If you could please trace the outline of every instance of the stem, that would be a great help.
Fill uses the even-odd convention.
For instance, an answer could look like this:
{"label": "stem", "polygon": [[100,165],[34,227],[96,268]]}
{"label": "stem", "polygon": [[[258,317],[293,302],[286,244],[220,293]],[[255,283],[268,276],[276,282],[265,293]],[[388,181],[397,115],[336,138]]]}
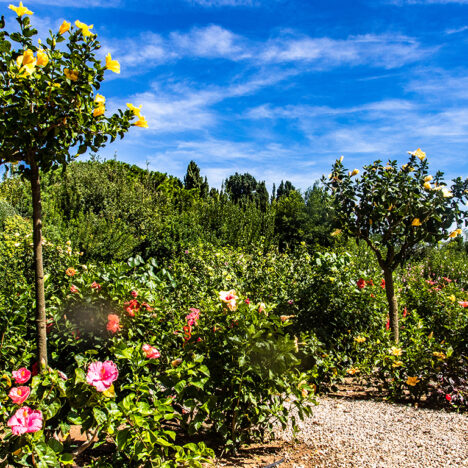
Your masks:
{"label": "stem", "polygon": [[42,213],[39,169],[33,155],[29,158],[31,172],[30,179],[32,192],[33,212],[33,231],[34,253],[35,279],[36,307],[36,330],[37,352],[38,361],[41,374],[48,367],[47,348],[46,319],[44,281],[43,259],[42,246],[42,224],[41,215]]}
{"label": "stem", "polygon": [[386,294],[389,307],[389,317],[391,330],[394,341],[398,344],[399,338],[398,310],[397,298],[394,291],[393,274],[392,270],[388,268],[384,269],[385,286]]}
{"label": "stem", "polygon": [[94,444],[94,439],[98,432],[101,426],[97,426],[95,431],[93,432],[95,433],[91,433],[91,437],[73,452],[73,455],[76,456],[80,455],[83,452],[93,444]]}

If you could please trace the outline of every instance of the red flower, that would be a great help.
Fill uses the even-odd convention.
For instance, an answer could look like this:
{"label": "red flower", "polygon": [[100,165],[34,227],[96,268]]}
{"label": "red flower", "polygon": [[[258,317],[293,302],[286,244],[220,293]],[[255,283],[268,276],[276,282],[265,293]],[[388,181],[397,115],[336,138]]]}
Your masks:
{"label": "red flower", "polygon": [[389,330],[390,328],[390,319],[388,319],[386,323],[386,330]]}
{"label": "red flower", "polygon": [[458,304],[465,308],[468,307],[468,301],[461,301],[457,302],[460,303]]}
{"label": "red flower", "polygon": [[135,315],[134,309],[130,306],[125,309],[127,313],[130,317],[134,317]]}
{"label": "red flower", "polygon": [[72,293],[77,293],[79,291],[77,287],[76,286],[72,284],[70,287],[71,294]]}
{"label": "red flower", "polygon": [[444,279],[447,283],[451,283],[453,281],[447,277],[442,277],[442,279]]}
{"label": "red flower", "polygon": [[98,283],[95,281],[91,284],[91,288],[99,291],[100,289],[101,291],[102,286]]}
{"label": "red flower", "polygon": [[117,315],[113,314],[109,314],[108,317],[107,330],[113,333],[115,333],[119,331],[121,327],[120,324],[120,319]]}
{"label": "red flower", "polygon": [[136,298],[138,296],[138,292],[134,290],[132,290],[131,293],[132,297]]}
{"label": "red flower", "polygon": [[248,298],[246,298],[244,302],[249,305],[250,303],[250,299]]}
{"label": "red flower", "polygon": [[380,285],[382,289],[385,289],[385,284],[386,286],[385,279],[382,279],[381,284],[382,285]]}
{"label": "red flower", "polygon": [[364,279],[360,278],[357,282],[357,286],[360,290],[364,288],[366,285],[366,281]]}
{"label": "red flower", "polygon": [[406,317],[407,315],[407,309],[405,306],[403,312],[403,317]]}

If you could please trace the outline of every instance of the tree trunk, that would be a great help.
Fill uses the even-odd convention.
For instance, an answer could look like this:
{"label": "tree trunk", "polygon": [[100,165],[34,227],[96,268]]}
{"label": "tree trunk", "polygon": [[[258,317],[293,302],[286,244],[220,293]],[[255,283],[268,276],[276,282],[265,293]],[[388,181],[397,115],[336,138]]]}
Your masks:
{"label": "tree trunk", "polygon": [[42,212],[39,168],[31,156],[30,166],[31,174],[30,179],[32,192],[33,212],[33,233],[34,253],[35,275],[36,316],[36,332],[37,352],[39,368],[41,372],[46,369],[48,365],[47,350],[46,317],[45,303],[44,280],[42,245],[42,223],[41,216]]}
{"label": "tree trunk", "polygon": [[397,300],[394,289],[393,276],[393,271],[389,269],[385,268],[384,271],[385,287],[386,293],[389,309],[389,314],[390,326],[393,338],[396,344],[399,340],[399,326],[398,307]]}

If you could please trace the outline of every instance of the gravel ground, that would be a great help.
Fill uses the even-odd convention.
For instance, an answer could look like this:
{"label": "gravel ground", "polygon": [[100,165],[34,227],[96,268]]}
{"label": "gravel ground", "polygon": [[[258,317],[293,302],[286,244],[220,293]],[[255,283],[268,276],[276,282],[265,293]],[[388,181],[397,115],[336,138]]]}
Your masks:
{"label": "gravel ground", "polygon": [[[325,397],[319,399],[319,405],[313,408],[313,415],[300,423],[299,440],[310,447],[311,460],[303,465],[294,465],[298,468],[321,467],[371,467],[375,468],[386,467],[425,467],[468,467],[468,416],[436,410],[422,409],[383,402],[356,399],[350,400]],[[291,431],[287,431],[276,434],[286,440],[291,440]]]}

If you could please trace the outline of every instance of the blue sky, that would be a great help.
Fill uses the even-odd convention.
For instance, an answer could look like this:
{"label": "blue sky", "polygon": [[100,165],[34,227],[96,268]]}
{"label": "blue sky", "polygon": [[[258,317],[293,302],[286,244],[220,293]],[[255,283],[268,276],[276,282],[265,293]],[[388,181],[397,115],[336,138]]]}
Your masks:
{"label": "blue sky", "polygon": [[[143,107],[150,129],[133,128],[124,140],[114,143],[99,153],[109,159],[116,153],[119,159],[183,178],[189,160],[195,160],[212,186],[220,186],[222,180],[235,172],[249,172],[269,186],[286,178],[303,190],[329,171],[334,160],[342,155],[346,166],[352,169],[377,159],[406,159],[406,151],[420,147],[428,154],[431,170],[443,170],[448,177],[468,176],[466,152],[468,139],[468,0],[330,0],[326,1],[272,0],[159,0],[147,1],[53,0],[27,1],[23,3],[34,12],[32,20],[44,38],[49,28],[57,30],[63,20],[92,23],[105,52],[121,62],[121,75],[110,74],[101,91],[107,98],[109,110],[130,102]],[[0,0],[0,5],[11,26],[15,14],[6,8],[11,1]]]}

